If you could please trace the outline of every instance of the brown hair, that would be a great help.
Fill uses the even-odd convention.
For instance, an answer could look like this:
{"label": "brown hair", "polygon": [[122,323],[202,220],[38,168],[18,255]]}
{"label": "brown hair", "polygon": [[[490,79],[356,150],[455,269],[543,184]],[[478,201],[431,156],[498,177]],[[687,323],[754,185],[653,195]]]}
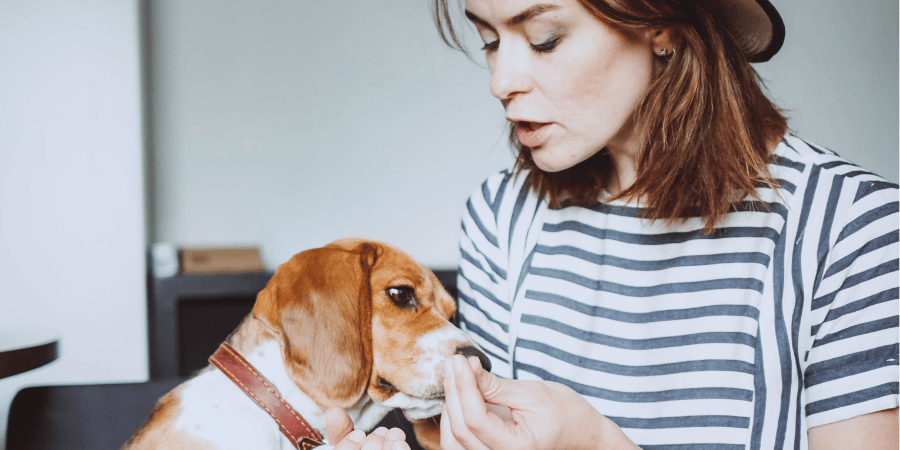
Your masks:
{"label": "brown hair", "polygon": [[[707,233],[741,200],[749,196],[758,199],[757,186],[778,187],[767,170],[771,151],[787,130],[787,121],[782,112],[764,94],[761,80],[732,36],[717,22],[717,18],[700,1],[658,0],[579,0],[587,9],[615,29],[668,28],[675,39],[675,52],[655,75],[633,116],[641,150],[635,183],[611,199],[643,199],[644,218],[672,223],[688,217],[703,217]],[[554,173],[544,172],[535,165],[530,150],[517,141],[516,124],[511,124],[510,142],[518,151],[515,172],[529,171],[527,183],[552,209],[568,205],[591,205],[597,202],[611,175],[609,155],[603,150],[573,167]],[[464,51],[450,20],[447,0],[434,0],[434,20],[444,41],[450,46]]]}

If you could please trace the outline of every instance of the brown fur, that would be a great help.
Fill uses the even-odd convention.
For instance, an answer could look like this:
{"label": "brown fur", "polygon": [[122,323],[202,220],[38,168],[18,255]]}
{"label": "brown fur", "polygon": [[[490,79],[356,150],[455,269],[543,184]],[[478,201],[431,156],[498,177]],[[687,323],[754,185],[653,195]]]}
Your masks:
{"label": "brown fur", "polygon": [[148,423],[171,423],[177,415],[178,409],[177,390],[173,390],[159,400],[142,426],[135,435],[134,435],[126,442],[125,447],[130,446],[133,442],[141,440],[149,433],[153,432],[151,428],[146,426]]}
{"label": "brown fur", "polygon": [[182,386],[179,386],[161,398],[136,434],[127,441],[123,448],[138,450],[155,448],[145,444],[149,442],[166,442],[166,450],[215,450],[209,443],[182,432],[171,432],[171,426],[177,418],[180,412],[180,393]]}
{"label": "brown fur", "polygon": [[371,370],[370,354],[371,334],[360,331],[365,320],[361,320],[359,306],[369,307],[370,299],[359,299],[359,286],[365,282],[360,265],[360,253],[354,249],[325,247],[304,251],[283,264],[257,298],[252,314],[272,329],[282,342],[283,355],[295,383],[318,404],[349,407],[356,403],[365,391]]}
{"label": "brown fur", "polygon": [[440,416],[433,418],[414,422],[413,425],[414,432],[417,442],[426,450],[440,450]]}

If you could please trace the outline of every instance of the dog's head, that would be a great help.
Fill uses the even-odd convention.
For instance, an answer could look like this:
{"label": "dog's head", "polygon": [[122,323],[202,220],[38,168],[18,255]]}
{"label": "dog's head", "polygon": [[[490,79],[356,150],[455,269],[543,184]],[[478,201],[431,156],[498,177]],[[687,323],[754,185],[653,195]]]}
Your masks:
{"label": "dog's head", "polygon": [[415,420],[440,414],[443,398],[441,361],[457,353],[478,356],[487,368],[488,360],[464,333],[449,322],[456,311],[455,303],[432,272],[398,249],[387,244],[356,239],[346,239],[298,254],[281,266],[257,299],[252,313],[276,330],[283,341],[284,357],[289,373],[301,389],[321,406],[352,407],[365,393],[376,402],[403,409],[408,418]]}

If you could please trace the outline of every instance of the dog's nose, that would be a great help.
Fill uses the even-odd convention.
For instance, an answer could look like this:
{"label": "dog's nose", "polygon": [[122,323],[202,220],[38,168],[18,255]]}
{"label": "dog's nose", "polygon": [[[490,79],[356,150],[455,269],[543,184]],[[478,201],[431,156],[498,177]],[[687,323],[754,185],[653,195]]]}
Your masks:
{"label": "dog's nose", "polygon": [[467,358],[473,356],[478,358],[484,370],[490,372],[491,368],[491,364],[488,358],[483,352],[476,348],[472,346],[461,346],[456,349],[456,353],[464,356]]}

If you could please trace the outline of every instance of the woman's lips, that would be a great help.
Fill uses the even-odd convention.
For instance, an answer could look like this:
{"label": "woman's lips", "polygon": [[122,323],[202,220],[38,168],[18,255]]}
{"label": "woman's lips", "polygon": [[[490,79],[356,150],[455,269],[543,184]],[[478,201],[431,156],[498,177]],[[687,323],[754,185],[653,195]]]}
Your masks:
{"label": "woman's lips", "polygon": [[549,137],[550,126],[553,123],[543,123],[519,121],[517,124],[517,132],[519,141],[526,147],[537,147],[544,144]]}

